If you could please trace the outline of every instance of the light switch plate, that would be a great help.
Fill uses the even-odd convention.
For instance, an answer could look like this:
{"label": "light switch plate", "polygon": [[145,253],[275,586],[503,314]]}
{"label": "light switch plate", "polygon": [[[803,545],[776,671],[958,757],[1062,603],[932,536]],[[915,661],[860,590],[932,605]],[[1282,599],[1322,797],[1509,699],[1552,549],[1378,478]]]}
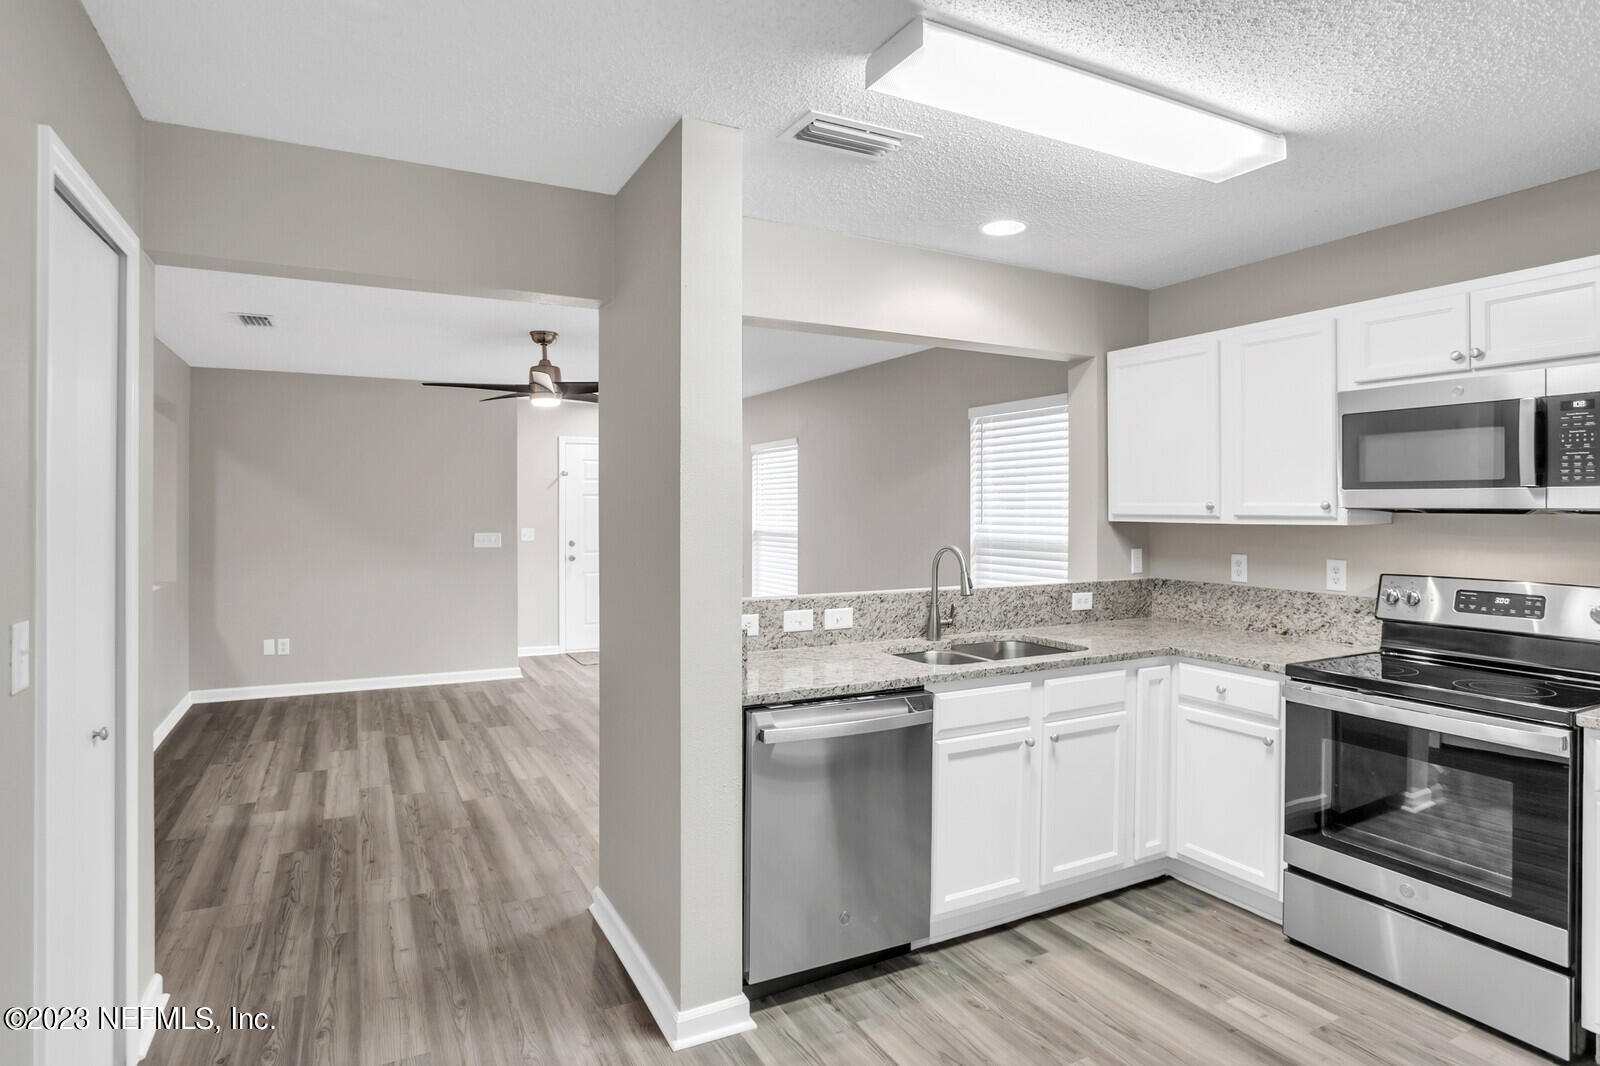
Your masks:
{"label": "light switch plate", "polygon": [[1093,592],[1075,592],[1072,594],[1071,609],[1075,611],[1092,609],[1093,605]]}
{"label": "light switch plate", "polygon": [[10,631],[10,673],[11,681],[10,692],[14,695],[27,689],[31,683],[31,621],[23,620],[12,624]]}
{"label": "light switch plate", "polygon": [[759,635],[760,630],[759,625],[759,614],[741,614],[741,625],[744,635],[753,636]]}
{"label": "light switch plate", "polygon": [[522,542],[527,543],[535,542],[536,531],[535,527],[522,527],[520,531],[520,538]]}
{"label": "light switch plate", "polygon": [[473,548],[498,548],[502,546],[500,532],[475,532]]}
{"label": "light switch plate", "polygon": [[1341,559],[1327,559],[1326,564],[1326,587],[1328,591],[1347,591],[1347,568],[1346,561]]}
{"label": "light switch plate", "polygon": [[1243,554],[1232,554],[1230,576],[1233,582],[1246,582],[1248,578],[1247,555]]}
{"label": "light switch plate", "polygon": [[290,654],[290,647],[291,645],[290,638],[278,638],[276,642],[277,650],[277,654],[286,656]]}
{"label": "light switch plate", "polygon": [[266,656],[271,656],[276,654],[276,641],[272,638],[264,638],[262,650],[262,654]]}
{"label": "light switch plate", "polygon": [[824,628],[829,630],[853,628],[853,608],[846,607],[830,608],[824,610]]}
{"label": "light switch plate", "polygon": [[804,610],[788,610],[784,612],[783,621],[784,631],[791,632],[812,630],[814,626],[814,613],[811,609]]}
{"label": "light switch plate", "polygon": [[1133,575],[1143,573],[1144,565],[1143,549],[1136,547],[1131,549],[1130,556],[1130,571]]}

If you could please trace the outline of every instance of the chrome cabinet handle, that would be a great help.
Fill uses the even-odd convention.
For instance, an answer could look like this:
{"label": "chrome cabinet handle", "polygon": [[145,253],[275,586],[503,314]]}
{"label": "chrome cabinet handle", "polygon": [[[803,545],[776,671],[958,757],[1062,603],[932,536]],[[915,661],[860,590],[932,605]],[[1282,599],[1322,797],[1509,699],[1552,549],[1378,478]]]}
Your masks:
{"label": "chrome cabinet handle", "polygon": [[1464,352],[1460,350],[1455,350],[1451,352],[1449,357],[1451,361],[1459,363],[1465,360],[1466,356]]}
{"label": "chrome cabinet handle", "polygon": [[1055,733],[1050,736],[1051,744],[1058,743],[1061,738],[1062,734],[1060,733]]}
{"label": "chrome cabinet handle", "polygon": [[103,741],[109,739],[109,729],[105,725],[90,733],[90,738],[92,742]]}
{"label": "chrome cabinet handle", "polygon": [[1226,686],[1219,683],[1216,687],[1216,692],[1219,697],[1225,697],[1227,692]]}
{"label": "chrome cabinet handle", "polygon": [[1331,502],[1326,500],[1321,502],[1320,507],[1323,512],[1331,512]]}
{"label": "chrome cabinet handle", "polygon": [[1212,502],[1207,502],[1205,505],[1205,509],[1209,512],[1215,511],[1215,504]]}
{"label": "chrome cabinet handle", "polygon": [[1470,350],[1471,358],[1474,360],[1481,360],[1485,358],[1485,352],[1482,348],[1474,347]]}
{"label": "chrome cabinet handle", "polygon": [[1027,747],[1031,748],[1035,746],[1035,740],[1032,736],[1025,739],[1025,743]]}
{"label": "chrome cabinet handle", "polygon": [[1265,747],[1272,748],[1276,742],[1274,737],[1269,736],[1263,738],[1263,743]]}

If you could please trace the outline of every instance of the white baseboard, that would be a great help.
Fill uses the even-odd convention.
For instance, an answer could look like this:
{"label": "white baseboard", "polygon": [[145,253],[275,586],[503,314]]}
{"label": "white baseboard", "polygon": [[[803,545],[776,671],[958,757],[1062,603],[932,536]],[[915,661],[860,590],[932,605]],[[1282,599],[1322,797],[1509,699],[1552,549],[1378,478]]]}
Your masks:
{"label": "white baseboard", "polygon": [[540,645],[518,647],[518,657],[530,657],[545,656],[561,654],[562,650],[560,644]]}
{"label": "white baseboard", "polygon": [[190,692],[190,701],[195,704],[294,696],[457,684],[500,680],[521,679],[523,675],[519,666],[428,674],[401,675],[340,680],[303,682],[198,690]]}
{"label": "white baseboard", "polygon": [[135,1063],[141,1061],[147,1054],[157,1030],[155,1014],[159,1010],[165,1008],[171,996],[164,992],[162,975],[155,973],[150,978],[144,990],[139,1005],[139,1029],[128,1031],[128,1062]]}
{"label": "white baseboard", "polygon": [[158,749],[179,723],[195,702],[193,692],[185,694],[155,728],[152,735],[152,750]]}
{"label": "white baseboard", "polygon": [[754,1029],[756,1024],[750,1016],[748,999],[742,994],[685,1010],[678,1009],[660,976],[651,964],[625,923],[601,889],[595,887],[590,914],[617,954],[671,1048],[675,1051]]}

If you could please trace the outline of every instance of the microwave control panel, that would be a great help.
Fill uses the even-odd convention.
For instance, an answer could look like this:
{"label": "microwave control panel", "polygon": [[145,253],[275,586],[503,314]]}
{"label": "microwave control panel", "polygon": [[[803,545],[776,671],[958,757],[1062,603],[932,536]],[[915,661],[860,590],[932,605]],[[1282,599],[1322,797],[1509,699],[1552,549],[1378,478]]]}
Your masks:
{"label": "microwave control panel", "polygon": [[1574,485],[1600,485],[1600,399],[1600,393],[1551,396],[1546,402],[1547,458],[1547,483],[1551,486]]}

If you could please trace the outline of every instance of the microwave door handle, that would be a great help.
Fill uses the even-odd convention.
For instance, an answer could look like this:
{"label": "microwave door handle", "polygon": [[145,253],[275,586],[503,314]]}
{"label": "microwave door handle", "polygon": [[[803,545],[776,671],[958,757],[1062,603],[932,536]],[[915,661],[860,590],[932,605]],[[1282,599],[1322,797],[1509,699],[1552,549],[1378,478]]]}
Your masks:
{"label": "microwave door handle", "polygon": [[1389,723],[1551,756],[1562,761],[1571,759],[1571,737],[1568,731],[1553,727],[1507,720],[1497,721],[1479,715],[1439,708],[1423,708],[1411,703],[1365,694],[1358,696],[1311,686],[1293,680],[1285,686],[1285,701]]}
{"label": "microwave door handle", "polygon": [[1535,487],[1540,483],[1536,452],[1537,444],[1537,415],[1539,400],[1531,397],[1524,397],[1519,402],[1518,424],[1519,428],[1518,442],[1520,485],[1524,487]]}

